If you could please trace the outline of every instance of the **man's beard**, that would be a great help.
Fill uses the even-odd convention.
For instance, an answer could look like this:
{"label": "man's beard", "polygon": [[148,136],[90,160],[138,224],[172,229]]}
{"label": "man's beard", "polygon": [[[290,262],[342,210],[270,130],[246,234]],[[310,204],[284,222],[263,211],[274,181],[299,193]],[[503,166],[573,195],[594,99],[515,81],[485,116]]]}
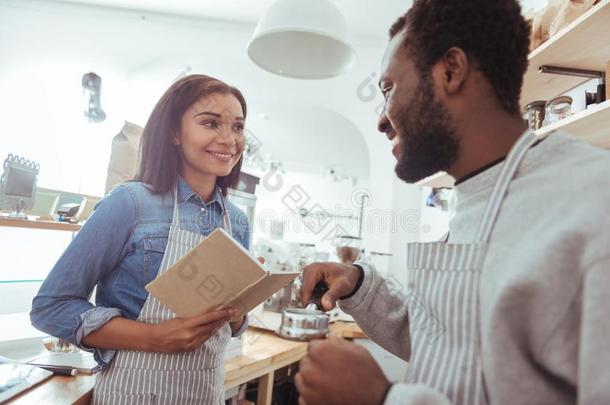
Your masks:
{"label": "man's beard", "polygon": [[441,103],[435,98],[430,76],[422,76],[419,92],[403,109],[400,115],[398,132],[400,137],[400,155],[395,170],[398,177],[408,183],[414,183],[440,171],[447,171],[457,160],[459,152],[459,142],[456,138],[451,123],[450,115]]}

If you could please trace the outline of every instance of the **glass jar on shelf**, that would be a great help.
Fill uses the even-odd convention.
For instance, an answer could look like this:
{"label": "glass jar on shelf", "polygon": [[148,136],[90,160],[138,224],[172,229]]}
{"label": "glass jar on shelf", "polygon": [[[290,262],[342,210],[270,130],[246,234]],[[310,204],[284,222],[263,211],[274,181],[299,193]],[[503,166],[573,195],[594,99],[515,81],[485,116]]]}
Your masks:
{"label": "glass jar on shelf", "polygon": [[542,100],[537,100],[539,101],[534,101],[526,105],[524,109],[523,116],[524,119],[527,123],[530,129],[536,130],[542,127],[545,115],[545,108],[546,102]]}
{"label": "glass jar on shelf", "polygon": [[560,121],[572,115],[571,106],[573,101],[571,97],[567,96],[559,96],[547,102],[545,107],[544,122],[544,126],[552,124]]}

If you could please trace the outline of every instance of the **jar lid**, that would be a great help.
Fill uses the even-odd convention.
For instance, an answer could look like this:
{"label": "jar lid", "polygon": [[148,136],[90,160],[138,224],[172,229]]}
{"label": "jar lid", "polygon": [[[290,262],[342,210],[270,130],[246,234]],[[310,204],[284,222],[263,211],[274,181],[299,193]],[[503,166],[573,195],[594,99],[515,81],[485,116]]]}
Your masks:
{"label": "jar lid", "polygon": [[524,112],[532,108],[544,107],[546,105],[546,101],[542,100],[539,100],[528,103],[524,108]]}
{"label": "jar lid", "polygon": [[553,106],[561,104],[566,104],[571,105],[573,101],[572,97],[568,96],[560,96],[549,100],[546,104],[546,106]]}

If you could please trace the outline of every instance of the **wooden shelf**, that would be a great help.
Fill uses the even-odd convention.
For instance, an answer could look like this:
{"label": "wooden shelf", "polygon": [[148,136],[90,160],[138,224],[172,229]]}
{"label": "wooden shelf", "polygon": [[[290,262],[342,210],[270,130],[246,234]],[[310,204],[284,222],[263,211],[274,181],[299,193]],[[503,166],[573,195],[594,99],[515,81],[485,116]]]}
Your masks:
{"label": "wooden shelf", "polygon": [[537,100],[548,100],[569,90],[585,82],[590,79],[551,74],[538,73],[539,66],[546,65],[602,71],[607,71],[610,60],[610,0],[603,0],[593,7],[529,54],[529,66],[524,77],[524,83],[521,98],[522,106]]}
{"label": "wooden shelf", "polygon": [[610,99],[601,104],[575,114],[558,122],[546,126],[536,131],[539,136],[545,136],[557,130],[564,131],[598,147],[610,149],[610,111]]}
{"label": "wooden shelf", "polygon": [[431,176],[419,181],[413,184],[423,187],[442,188],[444,187],[452,188],[456,180],[445,172],[440,172]]}
{"label": "wooden shelf", "polygon": [[6,217],[0,217],[0,227],[8,227],[27,228],[34,229],[55,230],[76,232],[81,229],[81,225],[60,222],[50,221],[28,220],[15,219]]}

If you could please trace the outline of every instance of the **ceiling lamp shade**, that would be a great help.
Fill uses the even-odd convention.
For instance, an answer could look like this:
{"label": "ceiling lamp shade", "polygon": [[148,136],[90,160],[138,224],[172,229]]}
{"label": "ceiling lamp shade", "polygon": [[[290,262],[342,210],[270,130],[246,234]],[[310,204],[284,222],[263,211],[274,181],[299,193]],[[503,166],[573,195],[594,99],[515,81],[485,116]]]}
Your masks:
{"label": "ceiling lamp shade", "polygon": [[276,0],[259,21],[247,50],[252,61],[265,70],[283,76],[302,79],[319,79],[335,77],[347,71],[355,59],[355,49],[350,45],[346,20],[337,7],[328,0]]}

